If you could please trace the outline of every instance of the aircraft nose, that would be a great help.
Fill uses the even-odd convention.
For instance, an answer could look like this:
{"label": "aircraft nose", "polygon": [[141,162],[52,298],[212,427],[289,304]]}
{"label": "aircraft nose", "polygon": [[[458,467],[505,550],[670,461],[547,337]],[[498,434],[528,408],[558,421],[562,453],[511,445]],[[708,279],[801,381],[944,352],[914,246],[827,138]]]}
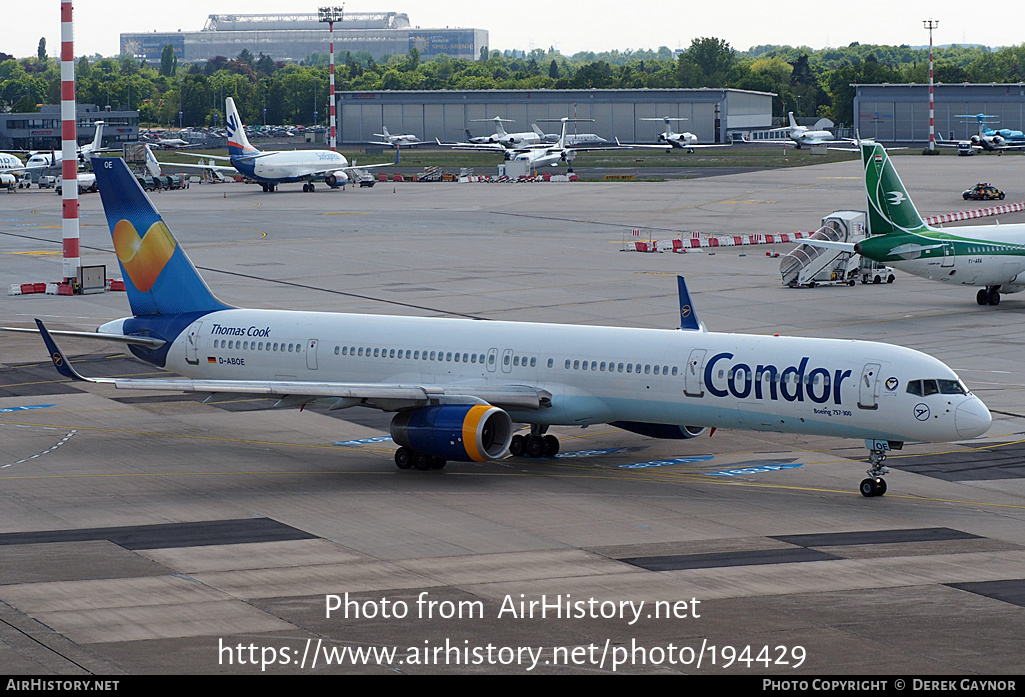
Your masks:
{"label": "aircraft nose", "polygon": [[988,409],[979,398],[973,398],[960,404],[955,411],[955,427],[960,437],[971,438],[983,435],[989,429],[992,419]]}

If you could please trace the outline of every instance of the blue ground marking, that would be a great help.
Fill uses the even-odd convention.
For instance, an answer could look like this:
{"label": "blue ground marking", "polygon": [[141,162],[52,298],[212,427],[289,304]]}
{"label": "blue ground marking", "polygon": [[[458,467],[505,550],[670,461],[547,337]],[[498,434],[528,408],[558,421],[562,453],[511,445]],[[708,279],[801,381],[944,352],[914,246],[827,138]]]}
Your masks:
{"label": "blue ground marking", "polygon": [[54,404],[46,404],[44,405],[32,405],[12,407],[4,408],[0,408],[0,413],[14,412],[19,411],[23,411],[35,409],[40,409],[55,406]]}
{"label": "blue ground marking", "polygon": [[352,446],[377,443],[382,442],[389,442],[393,440],[390,436],[381,436],[372,438],[335,442],[331,444],[341,446]]}
{"label": "blue ground marking", "polygon": [[707,475],[727,477],[764,473],[797,468],[802,466],[802,463],[779,463],[777,462],[726,470],[703,473]]}
{"label": "blue ground marking", "polygon": [[674,458],[637,463],[618,465],[617,468],[636,469],[641,469],[655,467],[671,466],[671,465],[692,463],[710,461],[716,456],[692,456],[688,457]]}
{"label": "blue ground marking", "polygon": [[616,453],[625,451],[627,448],[609,448],[607,449],[595,449],[574,451],[556,454],[555,458],[575,458]]}

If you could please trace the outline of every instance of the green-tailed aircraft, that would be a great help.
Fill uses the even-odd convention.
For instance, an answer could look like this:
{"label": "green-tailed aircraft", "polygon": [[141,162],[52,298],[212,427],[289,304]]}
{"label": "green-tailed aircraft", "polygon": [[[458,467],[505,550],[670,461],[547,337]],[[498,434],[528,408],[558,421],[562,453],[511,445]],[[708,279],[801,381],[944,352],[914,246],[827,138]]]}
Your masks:
{"label": "green-tailed aircraft", "polygon": [[916,209],[882,145],[863,142],[861,146],[868,211],[870,236],[855,244],[806,240],[808,244],[857,253],[869,259],[887,264],[915,275],[953,285],[981,287],[976,296],[979,305],[998,305],[1001,295],[1025,290],[1025,224],[961,226],[947,230],[928,226]]}

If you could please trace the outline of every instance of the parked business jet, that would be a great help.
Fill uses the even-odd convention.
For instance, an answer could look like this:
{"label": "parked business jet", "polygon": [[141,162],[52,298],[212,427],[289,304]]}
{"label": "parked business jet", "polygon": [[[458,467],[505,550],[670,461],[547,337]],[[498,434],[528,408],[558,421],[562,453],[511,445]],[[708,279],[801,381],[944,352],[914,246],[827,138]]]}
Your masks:
{"label": "parked business jet", "polygon": [[[665,131],[659,134],[657,140],[667,146],[666,151],[669,152],[674,148],[686,149],[690,154],[699,148],[716,148],[729,147],[731,144],[698,144],[698,137],[692,133],[688,132],[678,133],[674,132],[671,126],[672,121],[685,121],[690,119],[684,118],[676,118],[665,116],[652,118],[644,117],[639,120],[646,121],[663,121],[666,127]],[[661,148],[665,146],[645,144],[629,144],[630,147]]]}
{"label": "parked business jet", "polygon": [[391,135],[386,127],[382,127],[383,133],[374,133],[373,135],[377,136],[383,139],[382,141],[372,141],[371,144],[382,145],[398,148],[405,147],[414,147],[422,141],[415,135],[411,134]]}
{"label": "parked business jet", "polygon": [[908,194],[883,146],[875,143],[862,143],[861,147],[871,236],[855,244],[807,240],[808,244],[856,253],[913,274],[952,285],[979,287],[976,298],[978,305],[998,305],[1001,295],[1019,292],[1025,289],[1025,224],[979,225],[933,228],[924,222]]}
{"label": "parked business jet", "polygon": [[[232,97],[226,97],[226,122],[229,140],[228,145],[229,157],[195,154],[190,156],[209,159],[230,161],[232,167],[198,164],[158,163],[162,165],[185,167],[209,170],[237,172],[261,184],[264,192],[274,192],[280,183],[303,182],[303,192],[315,192],[315,181],[323,181],[331,188],[342,187],[350,181],[349,172],[354,169],[341,153],[329,150],[260,151],[248,142],[242,122]],[[361,165],[358,169],[367,169],[383,165]]]}
{"label": "parked business jet", "polygon": [[[682,327],[671,330],[233,308],[215,298],[122,159],[100,159],[96,168],[104,208],[133,314],[105,324],[89,336],[122,342],[139,359],[182,375],[183,379],[85,378],[73,368],[42,323],[36,320],[56,368],[66,377],[128,389],[166,390],[272,396],[280,406],[299,406],[320,400],[334,409],[368,407],[396,413],[389,430],[398,447],[394,459],[399,468],[438,469],[447,461],[487,461],[522,452],[532,457],[556,454],[559,440],[545,432],[552,425],[586,426],[607,423],[650,437],[680,439],[699,437],[708,427],[866,438],[872,465],[860,488],[865,497],[885,493],[886,450],[906,441],[944,442],[981,436],[990,426],[990,412],[943,362],[914,350],[881,343],[828,339],[710,333],[698,322],[682,279],[680,285]],[[513,422],[530,424],[530,437],[515,436]]]}
{"label": "parked business jet", "polygon": [[593,119],[572,119],[564,117],[560,119],[546,119],[540,120],[562,123],[561,134],[555,144],[536,144],[510,148],[497,143],[441,143],[439,139],[438,144],[460,149],[490,150],[502,153],[506,161],[527,162],[531,171],[543,166],[557,166],[562,163],[566,163],[572,172],[572,162],[580,151],[626,149],[625,145],[568,145],[567,125],[579,121],[593,121]]}
{"label": "parked business jet", "polygon": [[978,133],[970,138],[972,145],[987,151],[1025,150],[1025,135],[1021,130],[1003,129],[992,129],[987,126],[987,120],[997,117],[980,113],[978,114],[968,114],[954,115],[960,118],[976,119],[978,123]]}
{"label": "parked business jet", "polygon": [[497,116],[492,119],[473,119],[474,122],[493,122],[495,126],[495,133],[487,136],[471,137],[467,129],[468,142],[472,144],[489,144],[496,143],[511,148],[541,143],[543,134],[539,135],[536,131],[509,133],[504,128],[503,123],[513,123],[514,121]]}
{"label": "parked business jet", "polygon": [[788,112],[789,121],[788,140],[760,140],[747,141],[762,144],[778,143],[783,144],[794,143],[799,150],[803,145],[813,146],[820,145],[830,146],[842,144],[849,147],[853,141],[845,139],[837,139],[832,132],[825,130],[814,130],[797,124],[793,112]]}

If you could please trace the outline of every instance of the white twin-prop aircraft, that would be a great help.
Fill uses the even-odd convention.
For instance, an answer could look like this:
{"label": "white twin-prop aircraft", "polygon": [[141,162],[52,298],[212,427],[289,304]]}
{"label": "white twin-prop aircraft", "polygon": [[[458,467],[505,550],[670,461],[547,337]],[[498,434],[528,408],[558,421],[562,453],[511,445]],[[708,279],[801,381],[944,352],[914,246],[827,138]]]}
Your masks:
{"label": "white twin-prop aircraft", "polygon": [[18,184],[18,175],[25,173],[27,171],[24,163],[15,155],[8,153],[0,152],[0,188],[12,188]]}
{"label": "white twin-prop aircraft", "polygon": [[196,154],[188,156],[211,159],[231,161],[231,167],[199,164],[159,163],[163,165],[220,171],[236,172],[261,184],[264,192],[274,192],[281,183],[303,182],[303,192],[315,192],[315,181],[323,181],[331,188],[343,187],[350,181],[349,172],[356,169],[367,169],[384,165],[366,165],[356,168],[340,153],[329,150],[260,151],[249,143],[240,117],[232,97],[226,97],[226,122],[229,140],[229,157]]}
{"label": "white twin-prop aircraft", "polygon": [[[80,169],[84,164],[91,162],[92,157],[104,153],[117,152],[117,149],[106,149],[102,148],[103,121],[96,121],[94,139],[89,143],[77,147],[77,155]],[[59,149],[52,151],[41,151],[33,153],[24,165],[27,170],[47,171],[60,169],[62,162],[62,153]]]}
{"label": "white twin-prop aircraft", "polygon": [[[236,308],[215,298],[121,159],[99,159],[95,164],[104,208],[133,315],[102,325],[96,333],[69,333],[123,342],[140,360],[185,376],[181,379],[85,378],[74,369],[41,322],[36,320],[56,368],[65,376],[118,388],[212,393],[212,401],[223,395],[263,395],[277,399],[277,407],[323,402],[331,409],[373,408],[395,413],[391,428],[397,467],[425,470],[443,467],[446,461],[487,461],[512,455],[554,456],[559,440],[545,432],[552,425],[584,427],[605,422],[652,438],[694,439],[711,427],[863,438],[871,452],[869,477],[860,484],[863,496],[884,494],[885,453],[906,441],[942,442],[977,437],[989,429],[991,414],[949,367],[927,354],[890,344],[848,340],[710,333],[698,322],[682,279],[679,283],[683,326],[671,330]],[[530,436],[515,435],[515,423],[530,424]]]}

